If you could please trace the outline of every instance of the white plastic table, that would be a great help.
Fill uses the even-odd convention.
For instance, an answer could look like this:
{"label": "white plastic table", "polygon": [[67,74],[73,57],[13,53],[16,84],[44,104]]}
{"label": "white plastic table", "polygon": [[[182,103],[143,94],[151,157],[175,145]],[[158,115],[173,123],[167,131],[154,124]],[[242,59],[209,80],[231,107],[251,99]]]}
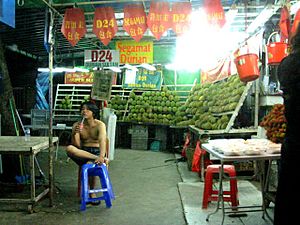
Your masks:
{"label": "white plastic table", "polygon": [[[272,154],[264,152],[264,153],[256,155],[245,155],[231,156],[227,156],[215,150],[212,144],[208,142],[208,143],[200,145],[201,147],[220,161],[221,165],[220,164],[219,181],[219,185],[218,200],[216,210],[208,215],[206,219],[208,221],[210,216],[218,212],[221,202],[222,216],[222,224],[224,223],[225,215],[225,211],[223,195],[223,186],[222,182],[223,182],[224,169],[223,167],[225,162],[232,162],[255,161],[260,161],[262,162],[269,161],[267,171],[270,171],[271,162],[274,160],[280,159],[281,154]],[[254,210],[240,211],[235,209],[242,208],[255,208],[260,207],[261,209],[259,211],[263,211],[263,218],[265,214],[272,220],[268,214],[267,214],[265,202],[265,190],[267,190],[268,180],[268,176],[266,176],[264,167],[258,169],[261,175],[260,180],[262,191],[262,206],[250,206],[234,207],[230,208],[235,210],[228,212],[229,213],[253,212],[258,211],[258,209]]]}

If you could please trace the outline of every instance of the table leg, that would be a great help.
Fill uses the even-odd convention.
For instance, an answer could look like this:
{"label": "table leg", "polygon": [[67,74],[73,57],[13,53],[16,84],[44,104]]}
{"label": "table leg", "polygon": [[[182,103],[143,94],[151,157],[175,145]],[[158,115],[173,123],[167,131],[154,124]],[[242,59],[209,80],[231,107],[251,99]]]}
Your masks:
{"label": "table leg", "polygon": [[204,182],[204,176],[205,168],[204,161],[205,163],[204,154],[201,153],[200,158],[201,156],[200,160],[201,164],[201,174],[200,181],[203,182]]}
{"label": "table leg", "polygon": [[30,164],[31,180],[31,201],[34,202],[36,192],[35,194],[35,164],[34,157],[36,157],[32,154],[30,154]]}
{"label": "table leg", "polygon": [[[221,163],[219,177],[219,187],[218,200],[218,204],[221,200],[222,208],[222,221],[221,225],[223,225],[225,217],[225,209],[224,205],[223,190],[223,183],[224,169],[224,165],[222,161]],[[219,205],[218,206],[219,208]]]}
{"label": "table leg", "polygon": [[261,180],[262,200],[263,215],[262,217],[264,220],[265,216],[264,218],[265,214],[267,216],[269,220],[273,222],[273,220],[270,215],[269,215],[267,211],[266,200],[266,193],[268,192],[269,188],[269,180],[272,163],[272,160],[268,160],[268,164],[266,174],[265,173],[265,168],[263,165],[263,171],[264,175],[262,177],[263,179]]}
{"label": "table leg", "polygon": [[30,199],[31,203],[28,204],[28,211],[29,213],[33,213],[33,204],[35,201],[35,193],[36,195],[35,190],[35,162],[34,160],[35,156],[34,154],[30,154],[29,156],[30,160],[30,165],[31,181],[31,186]]}
{"label": "table leg", "polygon": [[224,164],[222,160],[219,172],[219,185],[218,198],[216,210],[208,215],[207,214],[206,221],[209,221],[209,217],[214,214],[218,212],[220,205],[220,201],[222,205],[222,221],[221,225],[223,225],[225,217],[225,211],[223,195],[223,186],[222,181],[223,183],[224,169]]}

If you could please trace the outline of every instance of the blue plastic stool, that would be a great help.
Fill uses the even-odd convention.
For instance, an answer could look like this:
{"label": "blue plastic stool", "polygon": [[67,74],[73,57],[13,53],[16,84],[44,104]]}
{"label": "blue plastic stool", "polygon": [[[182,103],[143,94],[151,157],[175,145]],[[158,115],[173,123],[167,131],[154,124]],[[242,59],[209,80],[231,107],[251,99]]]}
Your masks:
{"label": "blue plastic stool", "polygon": [[[112,204],[111,200],[115,198],[110,179],[105,163],[104,163],[100,165],[101,166],[94,164],[85,164],[82,166],[81,177],[81,188],[82,186],[81,195],[81,205],[80,210],[82,211],[86,210],[86,204],[90,202],[99,201],[104,200],[107,208],[111,208]],[[98,189],[89,190],[89,176],[98,176],[100,179],[101,187],[102,188]],[[91,198],[90,199],[89,194],[94,193],[98,193],[101,192],[104,194],[100,197],[96,198]]]}

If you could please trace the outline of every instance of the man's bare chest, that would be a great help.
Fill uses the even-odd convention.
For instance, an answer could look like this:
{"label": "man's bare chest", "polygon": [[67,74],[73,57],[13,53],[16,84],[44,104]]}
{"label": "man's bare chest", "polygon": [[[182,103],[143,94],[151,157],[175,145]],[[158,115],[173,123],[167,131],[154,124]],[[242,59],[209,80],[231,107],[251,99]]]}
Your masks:
{"label": "man's bare chest", "polygon": [[89,128],[91,127],[84,127],[82,131],[80,136],[81,138],[81,140],[98,140],[99,133],[99,129],[96,128],[98,127]]}

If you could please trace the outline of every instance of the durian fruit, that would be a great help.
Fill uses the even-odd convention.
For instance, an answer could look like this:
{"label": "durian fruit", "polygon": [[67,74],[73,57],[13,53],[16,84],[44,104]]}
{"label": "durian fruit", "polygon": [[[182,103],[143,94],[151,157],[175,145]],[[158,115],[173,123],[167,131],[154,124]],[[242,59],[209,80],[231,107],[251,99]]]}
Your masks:
{"label": "durian fruit", "polygon": [[110,108],[114,109],[115,114],[117,115],[117,119],[120,120],[122,120],[125,112],[125,108],[127,103],[127,99],[123,98],[119,95],[115,95],[114,97],[110,99],[108,106]]}
{"label": "durian fruit", "polygon": [[176,114],[180,105],[179,100],[177,93],[169,90],[164,86],[161,91],[144,91],[141,95],[135,94],[130,94],[129,96],[128,105],[129,111],[125,121],[131,121],[149,123],[161,124],[170,125],[174,125],[178,119],[179,114]]}
{"label": "durian fruit", "polygon": [[[190,122],[195,121],[195,126],[202,129],[225,129],[227,126],[229,120],[226,116],[226,121],[221,117],[222,113],[227,113],[233,112],[236,108],[241,97],[245,89],[245,84],[241,81],[237,75],[231,75],[228,79],[224,80],[211,84],[203,84],[205,85],[198,84],[194,86],[188,96],[186,101],[184,105],[185,107],[186,117],[181,117],[187,119],[184,121],[177,121],[177,123],[182,124],[186,124]],[[192,123],[187,125],[193,125]]]}

